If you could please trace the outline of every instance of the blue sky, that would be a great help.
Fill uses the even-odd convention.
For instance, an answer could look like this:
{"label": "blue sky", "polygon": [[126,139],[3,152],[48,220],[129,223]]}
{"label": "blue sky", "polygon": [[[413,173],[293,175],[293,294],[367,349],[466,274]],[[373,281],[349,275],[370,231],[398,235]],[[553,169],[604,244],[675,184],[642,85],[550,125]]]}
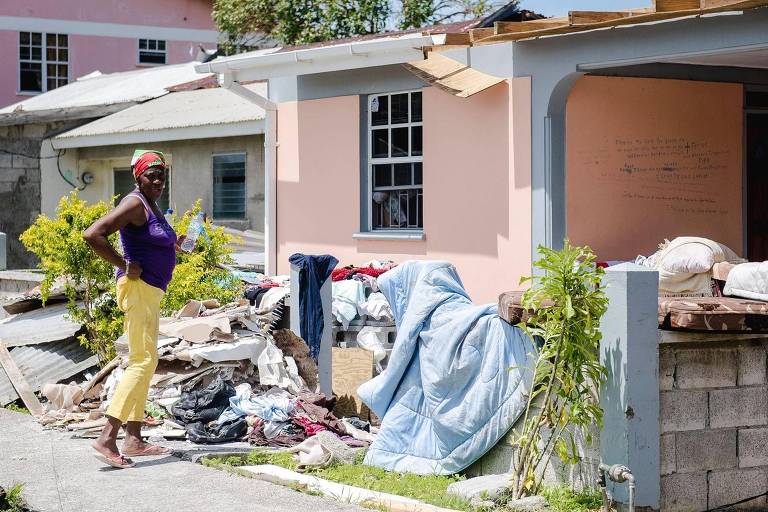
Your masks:
{"label": "blue sky", "polygon": [[520,4],[522,9],[528,9],[549,16],[561,16],[565,15],[572,10],[584,10],[613,11],[633,8],[650,7],[652,2],[649,0],[521,0]]}

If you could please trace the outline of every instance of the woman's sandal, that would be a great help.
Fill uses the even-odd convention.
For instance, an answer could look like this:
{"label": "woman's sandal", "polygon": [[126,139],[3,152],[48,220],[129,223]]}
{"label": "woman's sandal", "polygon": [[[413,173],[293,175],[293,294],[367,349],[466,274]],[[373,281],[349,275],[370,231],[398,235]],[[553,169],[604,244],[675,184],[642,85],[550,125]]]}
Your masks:
{"label": "woman's sandal", "polygon": [[120,455],[108,456],[97,452],[94,457],[105,464],[119,469],[125,469],[130,468],[135,466],[135,463],[128,458],[124,456]]}
{"label": "woman's sandal", "polygon": [[161,446],[148,444],[141,450],[134,452],[129,452],[123,449],[123,454],[130,457],[154,456],[167,455],[171,455],[171,450],[167,448]]}

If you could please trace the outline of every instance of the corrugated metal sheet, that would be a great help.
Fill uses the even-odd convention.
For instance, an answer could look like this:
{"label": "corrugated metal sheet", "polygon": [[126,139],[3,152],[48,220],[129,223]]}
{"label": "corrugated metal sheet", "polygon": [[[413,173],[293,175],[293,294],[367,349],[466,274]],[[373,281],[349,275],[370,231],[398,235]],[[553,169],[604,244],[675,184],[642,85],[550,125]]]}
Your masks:
{"label": "corrugated metal sheet", "polygon": [[[57,382],[66,379],[98,364],[98,359],[83,347],[79,343],[74,337],[64,340],[32,346],[17,347],[9,351],[11,356],[25,377],[33,391],[39,391],[44,384]],[[0,405],[3,406],[19,398],[4,370],[0,367]]]}
{"label": "corrugated metal sheet", "polygon": [[72,337],[81,329],[81,325],[68,319],[66,302],[16,315],[0,322],[0,338],[7,348],[48,343]]}
{"label": "corrugated metal sheet", "polygon": [[[172,93],[145,103],[137,105],[92,122],[55,137],[55,140],[67,140],[79,137],[125,133],[147,132],[181,128],[217,125],[260,120],[265,118],[265,111],[252,103],[222,88],[214,88]],[[266,96],[267,88],[266,83],[255,83],[245,87]]]}
{"label": "corrugated metal sheet", "polygon": [[141,102],[167,94],[166,88],[200,79],[201,75],[194,70],[195,62],[176,65],[161,66],[125,72],[106,74],[88,78],[84,77],[66,85],[1,109],[0,116],[12,114],[20,109],[24,112],[45,111],[56,109],[67,109],[92,106],[101,106],[133,102]]}

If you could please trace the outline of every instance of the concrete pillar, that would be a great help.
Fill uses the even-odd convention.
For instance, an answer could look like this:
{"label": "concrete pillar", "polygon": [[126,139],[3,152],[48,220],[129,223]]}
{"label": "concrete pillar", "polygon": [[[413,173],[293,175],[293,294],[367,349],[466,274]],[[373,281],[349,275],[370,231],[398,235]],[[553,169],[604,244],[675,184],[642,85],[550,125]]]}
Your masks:
{"label": "concrete pillar", "polygon": [[[658,357],[658,272],[632,263],[607,268],[604,282],[609,303],[608,309],[601,322],[602,339],[600,349],[601,362],[608,370],[607,382],[601,390],[601,406],[604,411],[604,424],[600,439],[600,452],[602,461],[607,464],[621,463],[629,467],[637,481],[635,506],[659,509],[660,497],[660,439]],[[628,500],[628,484],[613,484],[609,482],[609,487],[616,501],[626,504]]]}
{"label": "concrete pillar", "polygon": [[[322,286],[320,291],[323,311],[324,324],[317,364],[320,392],[328,396],[332,396],[332,350],[333,338],[332,333],[333,327],[332,304],[332,279],[330,275]],[[290,287],[291,302],[290,313],[290,323],[291,329],[296,335],[301,336],[300,327],[300,310],[299,303],[300,291],[299,268],[291,264]]]}
{"label": "concrete pillar", "polygon": [[7,270],[7,238],[6,233],[0,232],[0,270]]}

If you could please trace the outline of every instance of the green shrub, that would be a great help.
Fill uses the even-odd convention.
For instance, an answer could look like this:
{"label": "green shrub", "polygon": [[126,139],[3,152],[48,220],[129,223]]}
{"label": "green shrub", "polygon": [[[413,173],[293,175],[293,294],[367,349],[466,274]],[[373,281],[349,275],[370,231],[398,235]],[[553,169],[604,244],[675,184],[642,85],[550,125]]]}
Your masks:
{"label": "green shrub", "polygon": [[[43,300],[47,300],[54,283],[64,283],[70,317],[85,327],[85,334],[80,336],[80,342],[98,356],[102,365],[115,357],[114,340],[123,333],[124,316],[117,306],[114,273],[114,268],[95,254],[83,239],[82,234],[91,224],[112,210],[110,204],[102,201],[89,206],[74,191],[61,199],[53,219],[41,214],[33,225],[22,234],[20,239],[27,249],[37,255],[40,260],[39,266],[46,274],[41,286]],[[232,262],[228,243],[233,239],[220,228],[214,228],[208,220],[205,225],[206,236],[202,236],[192,254],[178,254],[178,263],[171,282],[161,304],[162,314],[170,315],[192,299],[216,298],[223,304],[236,299],[242,292],[241,282],[220,265]],[[172,221],[177,234],[185,234],[190,221],[201,210],[199,199],[192,209]],[[117,233],[108,237],[111,244],[117,248]]]}

